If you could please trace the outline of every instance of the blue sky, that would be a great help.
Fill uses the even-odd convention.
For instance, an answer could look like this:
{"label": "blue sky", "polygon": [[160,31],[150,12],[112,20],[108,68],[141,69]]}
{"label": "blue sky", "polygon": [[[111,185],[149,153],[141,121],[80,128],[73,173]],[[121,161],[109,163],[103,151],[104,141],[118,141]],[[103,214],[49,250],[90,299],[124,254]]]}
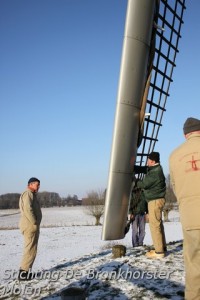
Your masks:
{"label": "blue sky", "polygon": [[[57,192],[62,196],[77,194],[79,198],[86,196],[87,192],[106,188],[108,175],[116,102],[127,1],[122,0],[0,0],[0,136],[1,140],[0,149],[0,194],[16,192],[22,192],[26,187],[28,179],[33,176],[38,177],[41,181],[41,191],[48,191]],[[155,150],[160,152],[162,165],[166,174],[168,173],[168,159],[172,150],[185,140],[181,131],[186,118],[191,116],[199,118],[200,114],[199,88],[200,84],[200,43],[199,39],[200,33],[200,1],[187,1],[181,40],[175,68],[165,115]]]}

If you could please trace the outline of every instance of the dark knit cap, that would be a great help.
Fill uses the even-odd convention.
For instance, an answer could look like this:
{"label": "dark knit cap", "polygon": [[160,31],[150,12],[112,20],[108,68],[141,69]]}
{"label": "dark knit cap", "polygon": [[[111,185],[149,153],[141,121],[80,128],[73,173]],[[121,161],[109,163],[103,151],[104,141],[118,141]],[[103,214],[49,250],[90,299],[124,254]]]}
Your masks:
{"label": "dark knit cap", "polygon": [[29,179],[28,184],[29,185],[31,183],[35,182],[39,182],[40,184],[40,180],[34,177],[33,177]]}
{"label": "dark knit cap", "polygon": [[183,131],[185,135],[191,132],[195,131],[199,131],[200,129],[200,120],[199,120],[195,118],[190,117],[189,119],[188,117],[184,124],[183,129]]}
{"label": "dark knit cap", "polygon": [[156,163],[160,162],[160,156],[159,152],[151,152],[148,156],[148,158],[156,162]]}

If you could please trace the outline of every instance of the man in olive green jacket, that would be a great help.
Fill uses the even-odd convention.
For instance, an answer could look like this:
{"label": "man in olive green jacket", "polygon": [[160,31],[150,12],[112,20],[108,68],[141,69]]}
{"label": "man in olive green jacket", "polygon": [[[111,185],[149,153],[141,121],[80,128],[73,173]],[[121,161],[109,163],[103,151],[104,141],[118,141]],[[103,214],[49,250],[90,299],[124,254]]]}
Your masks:
{"label": "man in olive green jacket", "polygon": [[149,258],[161,259],[165,256],[166,246],[165,232],[162,220],[162,214],[163,208],[165,204],[165,198],[166,188],[165,177],[162,168],[160,164],[160,156],[158,152],[153,152],[149,154],[147,162],[147,166],[143,167],[135,166],[135,173],[147,173],[142,181],[137,181],[137,187],[143,189],[144,191],[145,198],[148,204],[149,224],[153,243],[155,250],[152,250],[146,253],[146,256]]}
{"label": "man in olive green jacket", "polygon": [[37,178],[33,177],[29,179],[28,184],[27,190],[22,193],[20,197],[19,204],[21,215],[19,226],[20,230],[24,237],[24,248],[23,255],[20,267],[19,276],[19,280],[28,280],[32,279],[34,274],[30,272],[36,256],[37,252],[37,248],[39,236],[39,232],[42,215],[40,204],[37,198],[37,193],[40,186],[40,182]]}
{"label": "man in olive green jacket", "polygon": [[185,265],[186,279],[185,300],[200,300],[200,120],[193,118],[188,118],[184,124],[183,129],[186,141],[173,151],[170,157],[169,163],[170,167],[170,178],[179,206],[180,218],[183,230],[184,244],[183,248]]}

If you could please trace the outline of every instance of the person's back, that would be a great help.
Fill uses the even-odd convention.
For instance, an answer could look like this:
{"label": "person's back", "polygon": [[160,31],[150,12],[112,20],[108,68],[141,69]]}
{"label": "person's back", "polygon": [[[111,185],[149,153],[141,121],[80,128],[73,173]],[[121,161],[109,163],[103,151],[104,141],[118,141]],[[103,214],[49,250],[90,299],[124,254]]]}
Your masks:
{"label": "person's back", "polygon": [[200,220],[199,216],[200,208],[200,134],[192,132],[188,137],[186,141],[175,150],[174,150],[170,156],[170,179],[176,195],[179,205],[181,220],[183,227],[187,229],[195,229],[196,227],[200,228]]}
{"label": "person's back", "polygon": [[170,168],[170,179],[179,204],[180,219],[182,224],[184,243],[183,250],[186,276],[185,281],[186,285],[185,292],[185,299],[192,300],[200,299],[200,273],[199,269],[200,263],[200,220],[199,216],[200,210],[200,120],[193,118],[188,118],[184,124],[183,130],[186,140],[187,141],[174,150],[170,156],[169,164]]}
{"label": "person's back", "polygon": [[148,209],[147,208],[147,203],[144,195],[144,191],[140,189],[136,188],[135,188],[132,193],[131,201],[130,203],[129,214],[133,214],[133,215],[141,213],[147,213]]}
{"label": "person's back", "polygon": [[152,200],[165,197],[166,190],[165,177],[162,168],[160,164],[156,164],[147,168],[147,173],[144,178],[142,183],[138,182],[138,186],[143,188],[146,200],[148,202]]}

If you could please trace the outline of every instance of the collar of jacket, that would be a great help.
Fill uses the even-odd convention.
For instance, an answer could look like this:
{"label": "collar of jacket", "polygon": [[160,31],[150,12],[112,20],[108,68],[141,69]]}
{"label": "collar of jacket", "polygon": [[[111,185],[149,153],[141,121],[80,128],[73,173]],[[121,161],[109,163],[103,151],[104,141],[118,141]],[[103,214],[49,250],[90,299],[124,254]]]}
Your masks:
{"label": "collar of jacket", "polygon": [[148,172],[149,171],[161,165],[159,164],[161,163],[157,163],[152,166],[149,166],[148,168]]}
{"label": "collar of jacket", "polygon": [[32,193],[33,194],[35,194],[38,193],[33,191],[29,188],[26,189]]}
{"label": "collar of jacket", "polygon": [[192,132],[187,136],[187,140],[188,140],[195,137],[199,137],[200,139],[200,131],[194,131],[196,132]]}

